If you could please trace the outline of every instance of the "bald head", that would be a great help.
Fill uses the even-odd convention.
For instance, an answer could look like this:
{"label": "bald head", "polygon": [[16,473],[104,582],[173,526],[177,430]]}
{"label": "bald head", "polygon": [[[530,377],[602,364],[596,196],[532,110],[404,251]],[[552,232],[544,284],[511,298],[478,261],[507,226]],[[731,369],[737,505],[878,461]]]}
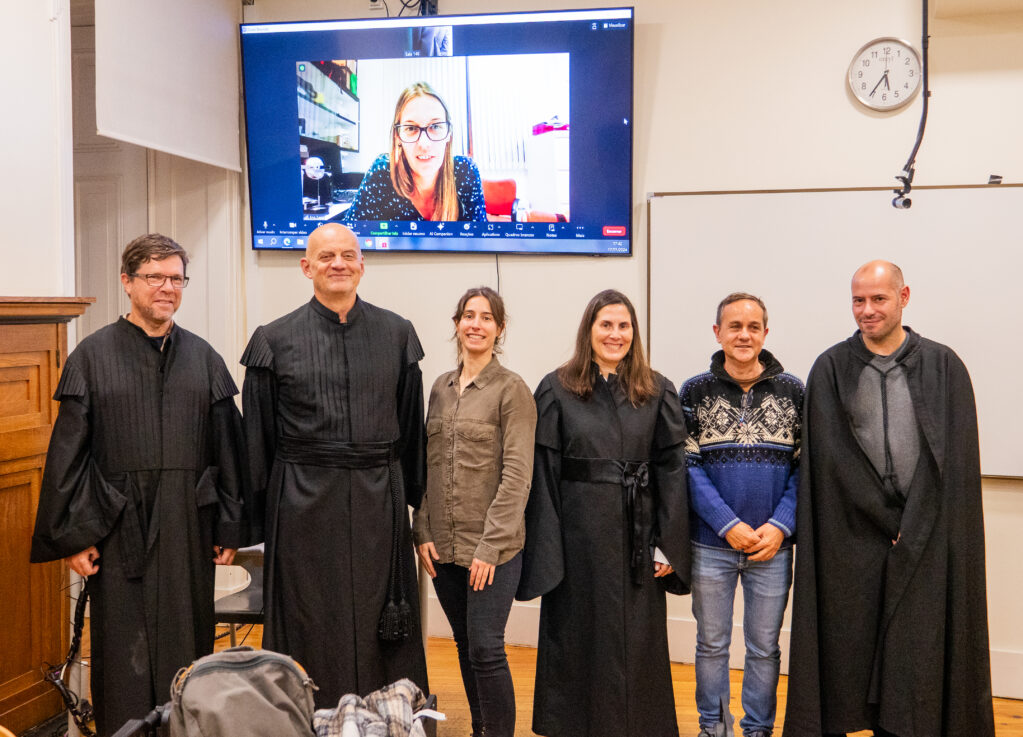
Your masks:
{"label": "bald head", "polygon": [[338,313],[344,322],[344,316],[355,302],[357,288],[365,269],[363,258],[357,237],[345,226],[335,223],[328,223],[315,229],[308,239],[305,257],[299,262],[306,277],[312,280],[316,298],[324,305]]}
{"label": "bald head", "polygon": [[324,244],[328,243],[334,245],[349,247],[354,247],[361,260],[361,250],[358,239],[348,227],[338,223],[327,223],[318,227],[309,235],[306,248],[306,259],[312,259],[317,249]]}
{"label": "bald head", "polygon": [[878,260],[863,265],[854,274],[851,286],[853,313],[866,347],[878,355],[889,355],[901,345],[905,335],[902,325],[902,310],[909,302],[910,288],[905,285],[901,269],[890,262]]}
{"label": "bald head", "polygon": [[898,293],[905,285],[902,271],[896,264],[882,260],[874,260],[863,265],[854,273],[853,280],[854,284],[858,281],[867,280],[878,282],[886,282]]}

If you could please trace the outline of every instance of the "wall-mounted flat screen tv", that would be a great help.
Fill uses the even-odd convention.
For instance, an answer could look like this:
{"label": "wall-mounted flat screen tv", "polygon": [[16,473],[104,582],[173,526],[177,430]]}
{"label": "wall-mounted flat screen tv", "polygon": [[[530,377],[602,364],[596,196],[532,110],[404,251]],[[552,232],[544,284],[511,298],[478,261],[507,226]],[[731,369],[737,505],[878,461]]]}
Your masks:
{"label": "wall-mounted flat screen tv", "polygon": [[323,222],[343,222],[356,233],[364,250],[630,255],[632,246],[633,10],[628,8],[497,14],[252,24],[241,26],[252,244],[255,249],[304,249],[308,235]]}

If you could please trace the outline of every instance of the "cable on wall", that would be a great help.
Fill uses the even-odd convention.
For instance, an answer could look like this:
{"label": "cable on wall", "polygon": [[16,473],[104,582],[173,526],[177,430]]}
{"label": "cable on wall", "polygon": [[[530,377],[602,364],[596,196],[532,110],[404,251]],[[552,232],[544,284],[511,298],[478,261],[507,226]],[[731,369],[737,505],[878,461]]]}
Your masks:
{"label": "cable on wall", "polygon": [[[414,14],[421,16],[434,16],[438,14],[437,0],[399,0],[401,8],[398,12],[396,17],[400,17],[404,16],[406,11],[414,11]],[[386,0],[379,0],[383,4],[387,17],[391,17],[390,10]]]}
{"label": "cable on wall", "polygon": [[892,201],[892,206],[898,209],[909,209],[912,203],[908,196],[912,188],[912,182],[915,172],[915,160],[923,139],[928,111],[928,106],[930,94],[929,85],[929,66],[928,53],[929,43],[928,20],[928,0],[922,0],[922,53],[923,99],[921,117],[915,143],[903,169],[895,178],[902,182],[902,186],[894,190],[895,196]]}

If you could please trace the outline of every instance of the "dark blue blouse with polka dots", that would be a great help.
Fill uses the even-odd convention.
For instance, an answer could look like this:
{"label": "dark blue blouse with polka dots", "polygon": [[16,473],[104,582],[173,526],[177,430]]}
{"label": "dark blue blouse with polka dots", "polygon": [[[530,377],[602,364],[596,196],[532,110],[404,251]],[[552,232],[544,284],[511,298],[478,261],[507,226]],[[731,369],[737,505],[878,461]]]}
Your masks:
{"label": "dark blue blouse with polka dots", "polygon": [[[395,190],[390,179],[389,164],[389,154],[383,154],[377,157],[363,179],[352,205],[340,219],[344,222],[381,220],[409,221],[425,219],[408,198],[404,197]],[[454,172],[456,191],[459,204],[459,221],[487,221],[481,178],[477,167],[473,160],[467,157],[454,156]]]}

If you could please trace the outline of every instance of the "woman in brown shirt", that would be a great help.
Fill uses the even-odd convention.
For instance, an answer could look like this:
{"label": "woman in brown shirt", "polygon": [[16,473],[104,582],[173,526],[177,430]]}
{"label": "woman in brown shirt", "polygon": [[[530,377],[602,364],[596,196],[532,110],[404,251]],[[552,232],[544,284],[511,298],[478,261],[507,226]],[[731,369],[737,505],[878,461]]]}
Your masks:
{"label": "woman in brown shirt", "polygon": [[488,286],[468,290],[459,301],[453,319],[458,350],[458,368],[440,376],[432,386],[427,419],[428,488],[414,519],[413,529],[418,552],[433,581],[436,593],[454,633],[463,682],[471,709],[473,737],[513,737],[515,724],[514,690],[504,647],[504,632],[521,571],[525,532],[524,513],[532,472],[536,410],[531,392],[519,376],[500,365],[495,356],[505,328],[505,310],[502,298]]}

